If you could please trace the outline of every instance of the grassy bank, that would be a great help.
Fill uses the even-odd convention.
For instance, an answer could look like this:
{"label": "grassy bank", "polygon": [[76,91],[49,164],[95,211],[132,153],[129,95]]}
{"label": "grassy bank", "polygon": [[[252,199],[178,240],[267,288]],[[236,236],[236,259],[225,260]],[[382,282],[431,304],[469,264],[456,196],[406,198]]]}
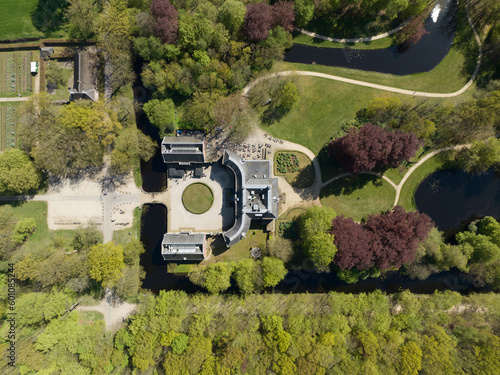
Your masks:
{"label": "grassy bank", "polygon": [[443,152],[432,157],[426,161],[416,169],[406,181],[402,188],[399,199],[398,204],[408,210],[414,211],[417,209],[414,198],[415,192],[420,184],[427,176],[436,171],[446,168],[449,161],[450,152]]}
{"label": "grassy bank", "polygon": [[388,48],[394,44],[393,38],[387,37],[372,41],[368,42],[346,43],[340,43],[328,41],[297,32],[293,39],[294,43],[318,47],[325,48],[346,48],[364,50],[379,49]]}

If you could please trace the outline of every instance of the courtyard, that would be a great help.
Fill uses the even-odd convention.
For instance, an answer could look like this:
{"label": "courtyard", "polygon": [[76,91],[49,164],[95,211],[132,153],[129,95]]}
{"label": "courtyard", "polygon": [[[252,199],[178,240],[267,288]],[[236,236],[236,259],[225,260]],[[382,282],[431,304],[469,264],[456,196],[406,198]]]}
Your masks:
{"label": "courtyard", "polygon": [[[215,233],[220,232],[225,228],[232,225],[234,221],[234,205],[232,201],[234,190],[234,176],[224,167],[215,163],[204,167],[204,174],[200,177],[194,177],[192,170],[188,170],[184,177],[180,178],[167,177],[167,190],[165,193],[166,202],[164,202],[168,208],[168,228],[167,232],[196,232]],[[184,207],[183,200],[184,191],[195,183],[200,183],[209,187],[213,194],[213,203],[207,211],[199,214],[190,212]]]}

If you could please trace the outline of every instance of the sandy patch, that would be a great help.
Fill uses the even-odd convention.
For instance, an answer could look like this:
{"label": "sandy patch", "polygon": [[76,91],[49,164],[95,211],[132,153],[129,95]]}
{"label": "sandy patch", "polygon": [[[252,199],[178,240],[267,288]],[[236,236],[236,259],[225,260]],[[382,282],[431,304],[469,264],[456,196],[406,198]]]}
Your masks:
{"label": "sandy patch", "polygon": [[85,201],[70,200],[66,201],[49,201],[47,219],[49,229],[53,230],[66,229],[76,229],[81,226],[93,222],[99,225],[102,225],[103,217],[103,210],[102,203],[98,201]]}

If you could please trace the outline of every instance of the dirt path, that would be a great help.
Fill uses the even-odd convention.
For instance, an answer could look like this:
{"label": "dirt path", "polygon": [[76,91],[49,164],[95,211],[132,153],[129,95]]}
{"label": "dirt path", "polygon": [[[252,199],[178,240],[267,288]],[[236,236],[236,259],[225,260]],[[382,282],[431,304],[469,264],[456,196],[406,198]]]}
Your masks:
{"label": "dirt path", "polygon": [[128,316],[136,310],[136,305],[125,302],[118,297],[116,295],[113,291],[107,288],[105,291],[105,296],[98,305],[86,306],[79,305],[74,309],[77,311],[93,311],[101,313],[104,319],[107,332],[118,327]]}

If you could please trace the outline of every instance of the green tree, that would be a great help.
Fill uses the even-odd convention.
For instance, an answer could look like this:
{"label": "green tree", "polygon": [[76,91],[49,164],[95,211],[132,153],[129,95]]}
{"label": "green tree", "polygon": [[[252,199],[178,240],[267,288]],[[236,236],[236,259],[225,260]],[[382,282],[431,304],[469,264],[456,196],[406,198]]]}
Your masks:
{"label": "green tree", "polygon": [[135,127],[129,127],[123,130],[116,139],[113,145],[113,149],[111,155],[111,172],[117,174],[128,173],[132,168],[136,168],[138,165],[140,160],[148,161],[153,157],[158,145],[148,136],[147,136],[140,130],[134,126]]}
{"label": "green tree", "polygon": [[162,100],[154,99],[149,101],[143,105],[143,109],[151,123],[160,130],[162,134],[166,134],[174,132],[176,127],[176,112],[174,104],[171,99]]}
{"label": "green tree", "polygon": [[487,236],[490,240],[490,241],[500,247],[500,225],[492,216],[487,216],[482,219],[477,223],[478,233],[479,234]]}
{"label": "green tree", "polygon": [[287,82],[283,87],[279,97],[279,102],[278,106],[283,112],[288,113],[299,99],[299,96],[297,88],[293,82]]}
{"label": "green tree", "polygon": [[463,151],[458,155],[457,161],[463,170],[469,173],[486,173],[491,167],[500,168],[500,139],[492,138],[484,142],[474,142],[470,148]]}
{"label": "green tree", "polygon": [[20,244],[24,242],[31,234],[35,232],[37,225],[37,221],[33,218],[24,218],[17,222],[12,234],[12,240],[16,243]]}
{"label": "green tree", "polygon": [[500,258],[500,248],[496,245],[490,241],[488,237],[483,235],[470,232],[466,232],[458,233],[456,237],[457,242],[461,245],[470,245],[473,250],[470,260],[471,263],[484,263],[496,260]]}
{"label": "green tree", "polygon": [[113,287],[122,275],[122,270],[125,268],[123,252],[123,248],[121,245],[117,245],[112,242],[109,242],[105,244],[100,244],[92,246],[89,252],[87,262],[90,277],[97,281],[99,281],[103,287]]}
{"label": "green tree", "polygon": [[307,210],[305,214],[301,216],[299,224],[300,232],[302,240],[305,241],[312,237],[318,233],[325,233],[331,230],[332,226],[332,220],[335,218],[336,214],[332,208],[323,206],[313,206]]}
{"label": "green tree", "polygon": [[253,293],[260,287],[262,278],[262,271],[259,263],[251,259],[245,259],[236,263],[234,270],[234,278],[239,289],[242,294],[249,294]]}
{"label": "green tree", "polygon": [[309,0],[294,0],[294,8],[296,24],[299,27],[305,27],[313,17],[314,13],[314,5],[313,1]]}
{"label": "green tree", "polygon": [[265,257],[262,262],[263,282],[263,287],[275,287],[279,282],[283,280],[287,273],[287,271],[282,260],[276,258],[270,257]]}
{"label": "green tree", "polygon": [[246,11],[245,5],[241,2],[237,0],[226,0],[222,5],[219,10],[218,19],[231,33],[236,33],[240,30],[243,23]]}
{"label": "green tree", "polygon": [[230,287],[230,278],[233,271],[233,265],[229,263],[225,262],[221,263],[210,264],[206,266],[198,266],[187,275],[191,282],[206,289],[209,293],[216,294],[224,291]]}
{"label": "green tree", "polygon": [[47,64],[46,71],[46,78],[47,84],[53,86],[51,87],[56,88],[58,86],[65,85],[67,82],[64,81],[64,68],[61,67],[57,62],[53,61],[49,61]]}
{"label": "green tree", "polygon": [[332,262],[334,257],[337,252],[337,248],[334,244],[334,235],[322,232],[319,232],[306,240],[303,245],[305,251],[311,258],[314,263],[319,266],[328,266]]}
{"label": "green tree", "polygon": [[286,263],[291,260],[294,253],[293,244],[291,240],[278,236],[274,236],[267,241],[266,252],[268,256],[274,257],[280,259]]}
{"label": "green tree", "polygon": [[33,163],[25,153],[18,149],[10,149],[0,153],[0,195],[10,195],[25,194],[38,188],[41,181],[41,177],[39,172],[35,167]]}
{"label": "green tree", "polygon": [[189,341],[189,337],[185,334],[180,334],[180,335],[176,337],[173,341],[171,346],[174,354],[180,354],[184,352],[187,349]]}
{"label": "green tree", "polygon": [[65,15],[68,20],[70,25],[69,32],[71,38],[80,39],[89,39],[94,35],[95,25],[95,21],[98,17],[98,2],[94,2],[82,0],[69,0],[69,5],[66,9]]}
{"label": "green tree", "polygon": [[91,246],[95,245],[102,242],[102,234],[98,229],[96,224],[91,223],[87,226],[78,228],[75,233],[72,243],[72,247],[76,250],[80,251],[81,250],[89,250]]}
{"label": "green tree", "polygon": [[415,342],[410,341],[400,347],[400,360],[398,366],[398,372],[402,375],[417,375],[421,369],[422,351]]}

